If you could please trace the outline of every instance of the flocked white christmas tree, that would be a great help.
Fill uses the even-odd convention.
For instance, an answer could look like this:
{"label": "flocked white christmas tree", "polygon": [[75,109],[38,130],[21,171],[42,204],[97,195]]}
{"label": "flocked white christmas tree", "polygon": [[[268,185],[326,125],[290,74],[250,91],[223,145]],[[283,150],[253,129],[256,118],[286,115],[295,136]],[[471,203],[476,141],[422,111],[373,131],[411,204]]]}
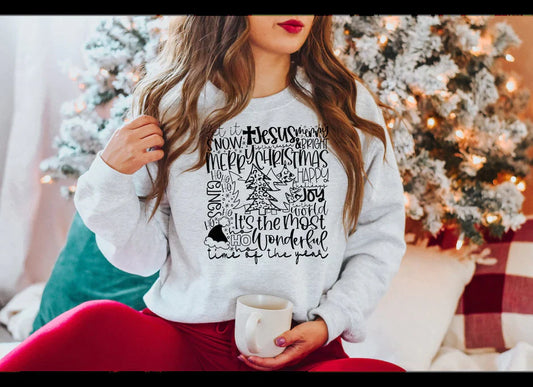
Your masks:
{"label": "flocked white christmas tree", "polygon": [[[151,61],[166,38],[166,19],[162,17],[150,16],[125,17],[106,17],[101,20],[83,47],[84,58],[86,65],[85,69],[68,68],[68,76],[76,82],[81,91],[78,98],[64,103],[61,108],[62,122],[54,142],[58,154],[43,161],[40,166],[44,174],[40,181],[47,183],[68,178],[77,178],[88,169],[98,151],[102,149],[115,129],[124,124],[125,116],[131,102],[132,89],[140,78],[143,66]],[[75,190],[75,186],[61,186],[63,196],[71,197]]]}
{"label": "flocked white christmas tree", "polygon": [[420,221],[427,233],[434,235],[449,227],[458,227],[459,243],[467,239],[479,244],[483,242],[484,231],[497,237],[509,230],[519,228],[526,219],[521,211],[525,186],[524,178],[528,173],[531,163],[526,154],[527,146],[532,144],[532,134],[529,123],[520,118],[529,98],[529,91],[517,89],[517,79],[501,70],[502,61],[513,60],[507,50],[522,43],[508,24],[500,22],[489,29],[490,17],[482,16],[356,16],[338,17],[335,39],[339,56],[375,92],[379,99],[395,110],[386,112],[387,125],[391,131],[396,157],[403,177],[407,217]]}
{"label": "flocked white christmas tree", "polygon": [[[510,47],[520,44],[520,40],[509,25],[500,23],[488,29],[489,17],[479,16],[334,16],[336,53],[394,112],[386,111],[386,119],[394,144],[394,150],[404,182],[406,213],[409,218],[419,222],[426,233],[435,235],[447,227],[457,227],[461,240],[483,243],[483,230],[499,236],[508,229],[518,229],[525,219],[521,211],[525,186],[524,179],[531,165],[525,149],[532,143],[532,134],[528,123],[519,119],[529,97],[528,91],[517,88],[517,79],[501,70],[498,63],[511,58],[507,52]],[[43,182],[78,176],[88,168],[96,153],[104,146],[112,132],[124,123],[124,115],[129,105],[132,88],[141,76],[142,65],[148,65],[165,39],[166,17],[141,17],[105,17],[86,43],[87,68],[71,75],[82,91],[78,99],[66,102],[62,110],[63,122],[55,142],[58,150],[57,155],[42,162]],[[61,188],[66,196],[72,196],[75,186]]]}

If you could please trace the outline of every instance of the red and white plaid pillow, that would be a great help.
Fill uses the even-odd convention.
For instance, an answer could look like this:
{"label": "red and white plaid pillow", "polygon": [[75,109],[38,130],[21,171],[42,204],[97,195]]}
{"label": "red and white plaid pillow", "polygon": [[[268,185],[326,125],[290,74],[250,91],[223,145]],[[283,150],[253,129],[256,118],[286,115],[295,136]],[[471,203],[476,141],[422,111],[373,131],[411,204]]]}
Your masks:
{"label": "red and white plaid pillow", "polygon": [[460,349],[466,352],[496,351],[500,352],[512,348],[519,342],[525,342],[533,344],[533,218],[531,218],[517,231],[508,233],[500,240],[493,240],[486,243],[481,249],[488,247],[490,251],[490,257],[496,258],[496,262],[491,265],[478,264],[471,281],[465,288],[462,296],[459,301],[457,309],[444,340],[443,345]]}

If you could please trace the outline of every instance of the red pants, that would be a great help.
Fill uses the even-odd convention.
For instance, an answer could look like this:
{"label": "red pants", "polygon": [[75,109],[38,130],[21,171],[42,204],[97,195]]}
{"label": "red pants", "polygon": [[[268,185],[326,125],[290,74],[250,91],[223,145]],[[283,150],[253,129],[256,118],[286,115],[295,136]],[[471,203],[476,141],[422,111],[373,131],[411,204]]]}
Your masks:
{"label": "red pants", "polygon": [[[2,359],[0,361],[0,371],[41,371],[45,370],[62,371],[147,371],[214,370],[234,371],[239,370],[253,370],[237,359],[238,353],[233,337],[233,321],[217,323],[187,324],[168,321],[155,315],[148,310],[140,312],[115,301],[100,300],[86,302],[59,316],[34,333]],[[318,349],[298,364],[285,370],[334,371],[404,371],[399,367],[383,361],[368,359],[349,359],[342,348],[341,341],[337,339],[328,345]]]}

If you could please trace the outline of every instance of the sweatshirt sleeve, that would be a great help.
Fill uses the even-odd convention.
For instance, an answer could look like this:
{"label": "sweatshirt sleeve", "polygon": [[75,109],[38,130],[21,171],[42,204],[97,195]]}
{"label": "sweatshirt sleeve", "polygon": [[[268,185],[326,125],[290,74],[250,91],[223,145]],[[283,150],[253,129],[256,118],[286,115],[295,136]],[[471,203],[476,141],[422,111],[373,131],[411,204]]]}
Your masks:
{"label": "sweatshirt sleeve", "polygon": [[[406,248],[404,237],[405,225],[405,216],[403,186],[395,158],[390,138],[386,130],[387,138],[387,146],[386,153],[382,141],[373,137],[367,145],[363,157],[368,178],[365,184],[363,203],[355,233],[349,236],[343,258],[343,268],[337,281],[322,297],[318,307],[310,311],[310,318],[321,316],[328,326],[328,343],[340,336],[348,342],[359,342],[364,340],[366,332],[365,321],[373,311],[388,288],[392,278],[398,270]],[[365,105],[360,108],[366,114],[358,113],[365,118],[378,123],[384,127],[383,114],[365,89],[367,95]]]}
{"label": "sweatshirt sleeve", "polygon": [[165,194],[155,216],[149,220],[153,207],[153,200],[146,203],[140,200],[138,196],[146,195],[151,186],[151,182],[146,168],[150,169],[151,176],[155,176],[155,163],[151,163],[143,167],[133,174],[124,174],[114,169],[105,163],[101,157],[99,151],[90,167],[79,179],[74,199],[75,207],[88,228],[95,233],[96,241],[103,255],[116,267],[126,272],[143,276],[149,276],[158,271],[168,256],[168,225],[170,214],[170,208]]}

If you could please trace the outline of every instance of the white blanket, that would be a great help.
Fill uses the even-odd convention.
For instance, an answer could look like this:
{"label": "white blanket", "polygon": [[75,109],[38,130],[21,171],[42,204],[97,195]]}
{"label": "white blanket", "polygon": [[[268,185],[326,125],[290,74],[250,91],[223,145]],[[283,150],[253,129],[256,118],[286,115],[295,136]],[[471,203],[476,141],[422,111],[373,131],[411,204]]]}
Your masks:
{"label": "white blanket", "polygon": [[14,340],[20,341],[28,337],[33,328],[33,322],[38,312],[40,305],[41,297],[44,289],[45,283],[37,283],[27,287],[22,291],[16,294],[0,311],[0,323],[4,324],[12,336]]}
{"label": "white blanket", "polygon": [[42,293],[44,289],[45,283],[37,283],[29,286],[14,296],[0,311],[0,323],[4,325],[12,336],[15,341],[0,343],[0,359],[17,346],[23,340],[30,335],[33,328],[33,322],[39,310]]}
{"label": "white blanket", "polygon": [[440,348],[431,365],[429,371],[533,371],[533,345],[524,342],[520,342],[512,348],[502,353],[493,352],[474,354],[468,354],[458,349],[444,346]]}
{"label": "white blanket", "polygon": [[21,343],[19,342],[2,342],[4,343],[0,343],[0,359],[6,355],[19,344]]}

